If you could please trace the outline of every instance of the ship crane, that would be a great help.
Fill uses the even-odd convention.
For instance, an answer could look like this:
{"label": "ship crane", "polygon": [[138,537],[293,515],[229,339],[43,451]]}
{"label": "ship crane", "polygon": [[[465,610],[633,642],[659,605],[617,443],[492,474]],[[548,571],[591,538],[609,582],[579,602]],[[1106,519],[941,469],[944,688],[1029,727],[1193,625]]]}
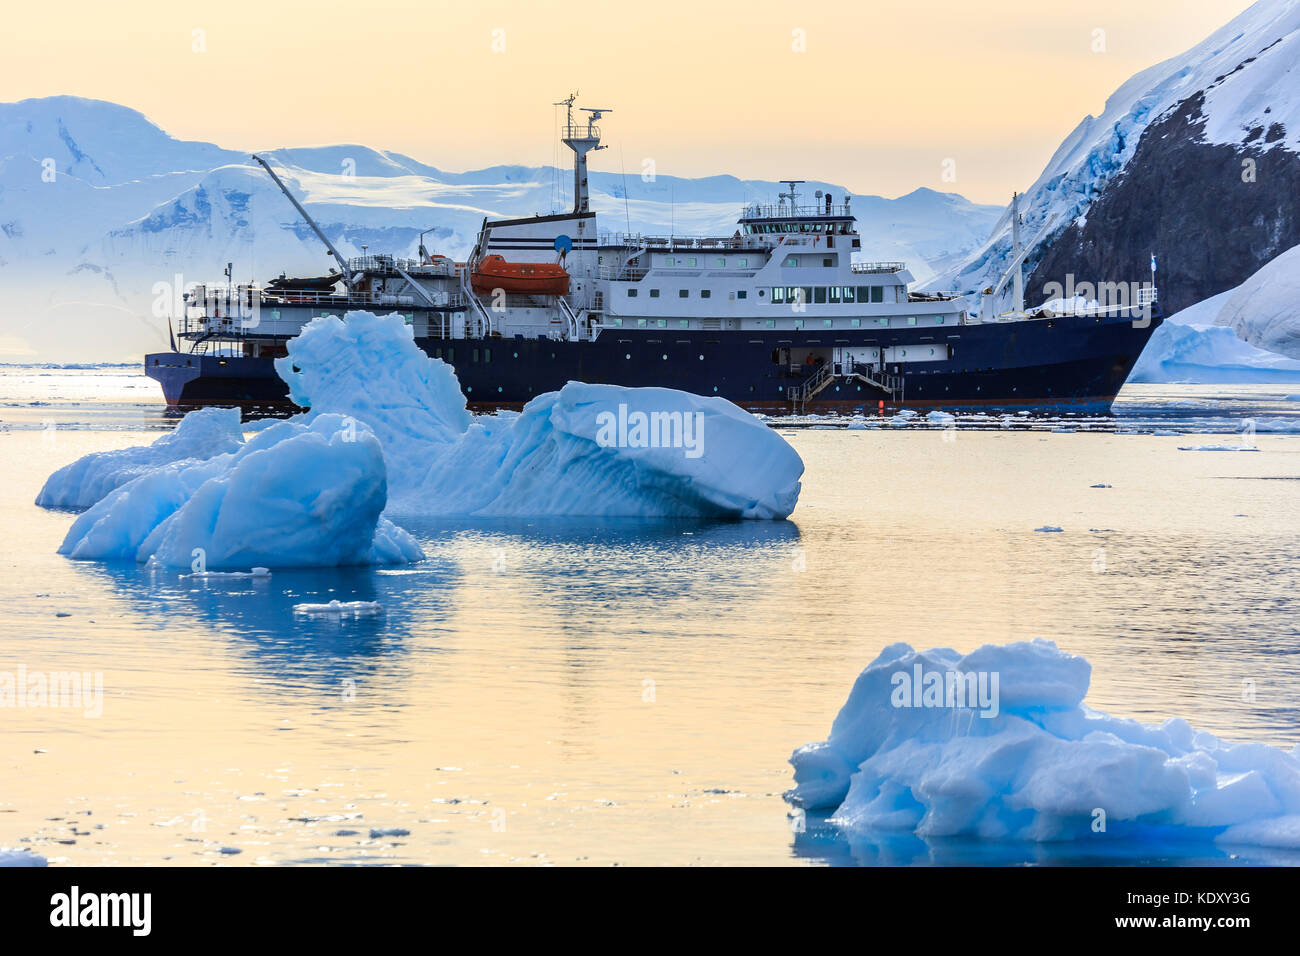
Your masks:
{"label": "ship crane", "polygon": [[1023,262],[1057,220],[1057,215],[1050,216],[1031,241],[1022,245],[1021,236],[1022,217],[1019,212],[1020,194],[1014,192],[1011,204],[992,230],[988,243],[992,243],[1010,221],[1012,233],[1012,258],[997,284],[983,293],[983,298],[993,304],[1008,282],[1012,281],[1013,297],[1012,309],[1014,314],[1021,316],[1025,315],[1025,303],[1023,281]]}
{"label": "ship crane", "polygon": [[341,269],[343,283],[350,293],[353,291],[353,281],[350,275],[348,263],[342,256],[301,204],[273,170],[267,161],[254,153],[251,158],[261,165],[279,188],[285,195],[300,215],[326,247],[328,251],[339,264]]}

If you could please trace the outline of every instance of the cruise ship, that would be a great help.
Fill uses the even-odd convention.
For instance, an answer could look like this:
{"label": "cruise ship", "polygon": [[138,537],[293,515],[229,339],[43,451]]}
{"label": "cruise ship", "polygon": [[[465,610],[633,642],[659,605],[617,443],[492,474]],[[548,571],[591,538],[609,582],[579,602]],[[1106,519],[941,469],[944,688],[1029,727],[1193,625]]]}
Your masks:
{"label": "cruise ship", "polygon": [[[745,204],[731,235],[685,237],[603,232],[588,199],[588,156],[601,146],[601,108],[575,119],[574,97],[567,98],[562,141],[573,153],[573,210],[559,214],[485,221],[464,263],[430,252],[421,240],[416,256],[370,255],[345,259],[264,159],[254,156],[329,250],[337,267],[324,276],[199,286],[187,294],[171,351],[146,355],[146,374],[160,382],[167,404],[181,408],[209,405],[270,406],[288,404],[287,388],[274,371],[273,358],[286,354],[286,342],[313,318],[359,310],[402,314],[424,352],[453,365],[471,409],[515,408],[572,380],[632,386],[661,386],[725,398],[749,410],[768,413],[869,412],[906,407],[950,409],[1031,407],[1094,413],[1107,411],[1160,319],[1154,284],[1122,305],[1025,311],[1020,271],[1026,250],[1018,248],[1019,216],[1012,210],[1017,247],[1013,265],[997,289],[986,290],[980,316],[960,294],[912,292],[913,276],[902,262],[866,259],[850,195],[800,194],[801,180],[788,180],[776,201]],[[995,315],[990,305],[1008,280],[1015,291],[1011,310]]]}

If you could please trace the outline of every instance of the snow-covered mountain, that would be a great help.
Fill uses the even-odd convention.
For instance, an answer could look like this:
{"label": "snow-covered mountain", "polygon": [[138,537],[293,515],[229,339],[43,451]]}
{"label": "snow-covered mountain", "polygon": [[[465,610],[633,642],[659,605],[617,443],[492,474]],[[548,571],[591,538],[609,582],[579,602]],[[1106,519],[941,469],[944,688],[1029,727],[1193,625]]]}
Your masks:
{"label": "snow-covered mountain", "polygon": [[[1086,118],[1062,143],[1036,182],[1021,197],[1025,241],[1034,245],[1026,260],[1026,300],[1042,302],[1044,286],[1073,274],[1076,282],[1139,282],[1148,279],[1151,253],[1158,254],[1160,296],[1168,312],[1177,311],[1238,285],[1269,261],[1300,242],[1300,4],[1297,0],[1261,0],[1189,51],[1137,74],[1111,95],[1101,116]],[[942,272],[929,283],[934,288],[977,290],[996,284],[1011,259],[1009,230],[1003,230],[956,267]],[[1276,345],[1300,342],[1300,335],[1275,333],[1266,339]]]}
{"label": "snow-covered mountain", "polygon": [[[282,272],[319,275],[331,266],[320,244],[261,168],[244,153],[172,138],[136,111],[109,102],[53,96],[0,106],[0,362],[28,356],[66,360],[120,360],[166,343],[166,322],[152,307],[177,283],[218,278],[229,261],[239,279],[265,279]],[[356,145],[271,150],[265,154],[345,256],[368,250],[413,255],[422,231],[430,249],[455,257],[467,253],[484,217],[512,217],[569,208],[572,171],[545,167],[501,166],[460,173],[447,172],[403,155]],[[592,171],[591,197],[604,230],[630,232],[729,235],[744,201],[777,197],[781,184],[723,176],[693,179]],[[853,195],[867,258],[907,260],[920,281],[960,260],[985,237],[1001,210],[972,203],[957,195],[922,189],[896,199]],[[809,182],[802,189],[828,191],[838,197],[852,192],[836,184]]]}

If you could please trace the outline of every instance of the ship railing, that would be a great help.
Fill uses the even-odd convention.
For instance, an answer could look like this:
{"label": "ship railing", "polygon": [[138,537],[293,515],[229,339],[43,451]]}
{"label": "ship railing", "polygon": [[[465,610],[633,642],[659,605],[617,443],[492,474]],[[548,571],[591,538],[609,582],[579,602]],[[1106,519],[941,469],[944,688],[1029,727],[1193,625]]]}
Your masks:
{"label": "ship railing", "polygon": [[664,251],[695,249],[713,250],[722,249],[756,249],[760,246],[750,238],[743,236],[716,237],[680,236],[650,236],[634,233],[619,233],[612,232],[600,234],[599,245],[609,247],[648,248]]}
{"label": "ship railing", "polygon": [[602,135],[599,127],[593,124],[578,124],[576,125],[567,125],[562,128],[562,139],[582,140],[587,139],[599,139]]}
{"label": "ship railing", "polygon": [[900,272],[906,268],[906,263],[901,261],[864,261],[851,263],[851,271],[856,274],[883,274]]}
{"label": "ship railing", "polygon": [[353,257],[348,260],[349,271],[354,273],[358,271],[390,275],[399,274],[399,270],[414,274],[453,277],[456,273],[455,263],[449,259],[440,259],[434,262],[429,262],[414,258],[404,258],[381,254]]}
{"label": "ship railing", "polygon": [[759,219],[823,217],[831,217],[842,218],[851,216],[850,204],[833,204],[828,207],[824,204],[814,205],[792,205],[785,203],[749,203],[742,208],[742,219]]}

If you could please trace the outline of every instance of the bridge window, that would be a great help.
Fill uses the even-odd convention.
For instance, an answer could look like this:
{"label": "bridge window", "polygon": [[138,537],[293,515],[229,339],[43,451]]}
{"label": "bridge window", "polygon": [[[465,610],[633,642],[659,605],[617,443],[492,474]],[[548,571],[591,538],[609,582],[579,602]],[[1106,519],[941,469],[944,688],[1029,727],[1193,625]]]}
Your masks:
{"label": "bridge window", "polygon": [[829,301],[834,304],[838,304],[842,300],[840,299],[841,287],[829,287]]}
{"label": "bridge window", "polygon": [[873,286],[871,289],[871,303],[883,303],[883,286]]}
{"label": "bridge window", "polygon": [[652,289],[648,292],[651,298],[658,298],[660,295],[660,289]]}
{"label": "bridge window", "polygon": [[639,289],[633,288],[629,288],[625,291],[628,297],[637,297]]}
{"label": "bridge window", "polygon": [[784,287],[772,287],[771,303],[776,304],[783,304],[785,301],[785,291]]}
{"label": "bridge window", "polygon": [[703,289],[700,293],[700,297],[706,299],[711,297],[711,290],[707,289]]}
{"label": "bridge window", "polygon": [[689,298],[689,289],[679,289],[679,298]]}
{"label": "bridge window", "polygon": [[736,298],[743,300],[747,298],[747,290],[741,290],[736,293]]}
{"label": "bridge window", "polygon": [[784,267],[789,268],[793,268],[797,267],[797,256],[788,256],[784,263]]}
{"label": "bridge window", "polygon": [[826,303],[827,297],[827,291],[826,287],[815,287],[813,291],[814,295],[813,301],[817,304],[822,304]]}

